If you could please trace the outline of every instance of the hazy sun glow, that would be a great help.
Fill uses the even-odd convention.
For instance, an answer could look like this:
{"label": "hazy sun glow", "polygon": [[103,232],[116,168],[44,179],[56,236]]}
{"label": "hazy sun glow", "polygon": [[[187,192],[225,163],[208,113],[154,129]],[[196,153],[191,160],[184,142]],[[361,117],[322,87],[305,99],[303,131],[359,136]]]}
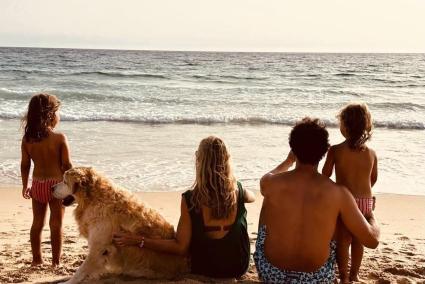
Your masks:
{"label": "hazy sun glow", "polygon": [[425,52],[425,1],[421,0],[295,0],[219,0],[211,1],[189,0],[124,0],[120,1],[104,0],[71,0],[67,1],[49,0],[0,0],[0,46],[22,46],[135,49],[255,51],[381,52]]}

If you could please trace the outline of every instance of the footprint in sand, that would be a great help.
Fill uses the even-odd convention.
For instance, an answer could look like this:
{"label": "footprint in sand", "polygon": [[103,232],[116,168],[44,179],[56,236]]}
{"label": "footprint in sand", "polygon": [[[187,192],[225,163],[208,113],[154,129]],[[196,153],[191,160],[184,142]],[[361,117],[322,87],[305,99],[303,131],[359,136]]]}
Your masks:
{"label": "footprint in sand", "polygon": [[397,280],[397,284],[407,284],[416,283],[411,280],[405,277],[403,277],[398,279]]}
{"label": "footprint in sand", "polygon": [[401,266],[397,267],[393,267],[385,268],[384,271],[394,275],[407,276],[415,277],[417,278],[421,278],[421,275],[417,273],[414,271],[404,268]]}
{"label": "footprint in sand", "polygon": [[391,284],[391,281],[385,278],[380,277],[380,279],[379,277],[376,281],[377,284]]}
{"label": "footprint in sand", "polygon": [[381,262],[386,263],[391,263],[392,261],[392,259],[388,257],[384,256],[380,258]]}
{"label": "footprint in sand", "polygon": [[402,236],[397,239],[399,240],[401,240],[405,241],[409,240],[409,238],[405,236]]}
{"label": "footprint in sand", "polygon": [[393,252],[394,250],[390,248],[386,247],[385,247],[381,249],[383,252]]}
{"label": "footprint in sand", "polygon": [[410,256],[415,256],[416,254],[410,251],[403,250],[399,250],[405,255]]}

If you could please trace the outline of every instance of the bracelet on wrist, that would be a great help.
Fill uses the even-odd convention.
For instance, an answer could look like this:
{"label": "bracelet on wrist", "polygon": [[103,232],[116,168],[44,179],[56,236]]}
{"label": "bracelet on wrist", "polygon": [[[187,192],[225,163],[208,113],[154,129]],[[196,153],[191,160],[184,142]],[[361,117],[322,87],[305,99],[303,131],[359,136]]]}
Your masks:
{"label": "bracelet on wrist", "polygon": [[145,239],[146,238],[142,237],[141,242],[139,244],[139,248],[143,248],[145,243]]}

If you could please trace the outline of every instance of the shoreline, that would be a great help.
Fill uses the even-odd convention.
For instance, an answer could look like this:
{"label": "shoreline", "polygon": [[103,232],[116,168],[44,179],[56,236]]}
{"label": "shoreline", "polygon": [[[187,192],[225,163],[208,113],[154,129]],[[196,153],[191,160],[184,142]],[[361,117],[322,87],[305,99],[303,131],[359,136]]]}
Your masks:
{"label": "shoreline", "polygon": [[[181,189],[166,191],[159,191],[161,190],[153,191],[155,190],[149,191],[132,191],[132,194],[134,194],[138,196],[140,195],[151,194],[181,194],[190,188],[188,186],[187,189]],[[403,197],[412,197],[425,198],[425,194],[420,194],[402,193],[380,192],[373,192],[373,196],[381,196],[398,197],[396,196]],[[1,184],[0,187],[0,193],[6,190],[7,191],[21,190],[21,186],[20,185],[12,184],[6,183],[8,184]],[[248,188],[251,190],[258,196],[259,193],[260,195],[259,189],[252,188]]]}
{"label": "shoreline", "polygon": [[[381,239],[380,244],[376,250],[366,249],[360,273],[363,283],[425,283],[425,210],[425,196],[390,194],[377,194],[376,216],[381,229]],[[50,247],[48,221],[43,231],[42,247],[45,263],[42,267],[30,268],[31,256],[29,237],[29,231],[32,220],[31,202],[21,197],[20,188],[0,185],[0,189],[3,197],[0,201],[0,283],[55,283],[72,275],[82,262],[87,252],[87,241],[79,236],[73,216],[74,207],[69,207],[65,210],[62,266],[55,269],[50,269]],[[180,198],[182,191],[172,192],[140,192],[135,195],[149,206],[157,210],[172,224],[176,227],[180,213]],[[249,236],[251,240],[251,254],[254,250],[258,221],[262,200],[260,193],[256,192],[257,199],[254,203],[246,204]],[[190,275],[187,275],[182,279],[173,282],[185,283],[222,282],[212,279],[205,279]],[[250,283],[259,282],[252,260],[251,265],[247,273],[239,282]],[[157,283],[165,281],[131,280],[118,277],[113,279],[114,283],[138,283],[142,282]],[[111,279],[105,280],[98,283],[110,283]]]}

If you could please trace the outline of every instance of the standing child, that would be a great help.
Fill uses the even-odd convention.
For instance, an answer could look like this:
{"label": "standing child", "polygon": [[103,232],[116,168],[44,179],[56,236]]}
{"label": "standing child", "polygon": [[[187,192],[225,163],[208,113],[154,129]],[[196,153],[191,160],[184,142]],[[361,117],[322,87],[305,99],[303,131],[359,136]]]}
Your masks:
{"label": "standing child", "polygon": [[[374,151],[365,145],[366,141],[371,138],[372,122],[370,112],[365,104],[350,104],[342,109],[338,117],[340,124],[340,130],[345,139],[345,141],[337,145],[332,146],[328,152],[326,161],[322,171],[323,174],[329,177],[332,175],[333,167],[335,168],[336,183],[346,186],[353,195],[360,210],[367,220],[370,217],[374,208],[374,201],[371,188],[376,183],[377,177],[377,157]],[[337,239],[337,259],[341,283],[347,283],[350,281],[358,281],[358,274],[362,259],[363,253],[363,247],[356,238],[352,237],[342,225],[339,225]],[[348,270],[349,248],[351,244],[351,267],[349,275]]]}
{"label": "standing child", "polygon": [[[32,265],[39,265],[43,263],[41,252],[41,235],[46,215],[47,205],[49,205],[50,211],[50,218],[49,222],[51,234],[52,258],[52,266],[58,266],[60,261],[62,242],[62,223],[64,212],[64,208],[60,200],[53,198],[51,191],[52,186],[62,181],[63,173],[72,167],[70,160],[69,150],[66,135],[52,131],[59,121],[59,111],[60,102],[55,96],[46,94],[39,94],[32,97],[29,103],[27,115],[23,119],[24,136],[22,140],[21,149],[22,156],[21,159],[22,193],[23,197],[27,199],[32,198],[33,221],[30,233],[31,245],[33,257]],[[31,160],[34,164],[32,183],[31,187],[28,187],[28,182],[31,165]]]}

